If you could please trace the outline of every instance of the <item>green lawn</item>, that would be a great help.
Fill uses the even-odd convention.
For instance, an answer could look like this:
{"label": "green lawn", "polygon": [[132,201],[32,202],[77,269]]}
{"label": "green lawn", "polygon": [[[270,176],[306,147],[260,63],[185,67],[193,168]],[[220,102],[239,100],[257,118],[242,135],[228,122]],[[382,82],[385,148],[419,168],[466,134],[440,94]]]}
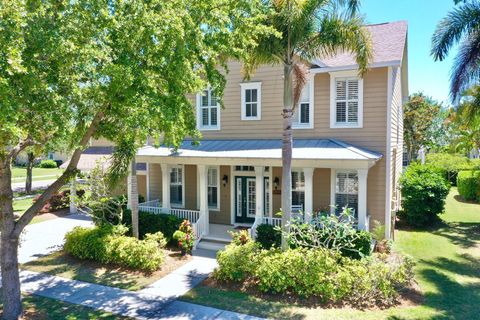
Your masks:
{"label": "green lawn", "polygon": [[236,291],[229,291],[217,289],[202,285],[190,291],[181,299],[186,301],[264,317],[279,319],[462,319],[480,319],[479,307],[480,303],[480,205],[462,202],[458,197],[457,189],[452,189],[447,201],[446,212],[442,217],[443,223],[430,230],[418,231],[401,230],[397,232],[395,245],[398,250],[413,256],[417,263],[415,270],[417,280],[424,294],[424,302],[419,306],[405,306],[383,310],[373,310],[363,311],[348,309],[337,309],[309,308],[299,305],[268,301]]}
{"label": "green lawn", "polygon": [[[23,214],[32,204],[33,198],[25,198],[27,199],[15,200],[13,202],[14,213],[21,214]],[[40,214],[34,217],[30,223],[31,224],[42,222],[56,217],[57,216],[64,214],[62,211],[59,211],[55,213]]]}
{"label": "green lawn", "polygon": [[23,297],[24,317],[21,319],[28,320],[73,320],[88,320],[105,319],[107,320],[122,319],[126,320],[131,318],[124,317],[101,311],[99,311],[86,307],[72,304],[48,298],[31,295],[26,295]]}
{"label": "green lawn", "polygon": [[[52,180],[58,177],[63,173],[63,169],[57,168],[33,168],[32,176],[33,181]],[[22,167],[14,167],[12,170],[12,183],[25,182],[26,174],[26,169]]]}
{"label": "green lawn", "polygon": [[165,260],[160,270],[150,273],[135,271],[85,260],[82,260],[72,257],[61,251],[42,257],[22,265],[22,269],[49,274],[65,278],[120,288],[133,291],[140,290],[163,277],[191,260],[190,256],[181,257],[178,251],[165,250]]}

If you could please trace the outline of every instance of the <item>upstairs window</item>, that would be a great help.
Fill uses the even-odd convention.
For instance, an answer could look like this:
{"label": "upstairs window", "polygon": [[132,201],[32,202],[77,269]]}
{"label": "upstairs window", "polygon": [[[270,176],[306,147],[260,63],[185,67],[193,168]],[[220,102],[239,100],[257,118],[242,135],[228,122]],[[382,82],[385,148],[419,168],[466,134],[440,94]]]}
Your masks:
{"label": "upstairs window", "polygon": [[363,80],[355,76],[351,77],[336,77],[332,75],[331,86],[331,128],[339,127],[342,128],[348,127],[357,128],[362,128],[363,116]]}
{"label": "upstairs window", "polygon": [[183,168],[179,166],[180,167],[175,167],[171,168],[170,177],[170,202],[172,206],[183,207]]}
{"label": "upstairs window", "polygon": [[261,82],[253,82],[251,83],[241,83],[241,120],[261,120]]}
{"label": "upstairs window", "polygon": [[211,89],[207,89],[197,96],[198,113],[197,120],[198,126],[200,130],[217,130],[220,128],[219,123],[219,106],[217,98],[214,93]]}
{"label": "upstairs window", "polygon": [[302,92],[298,105],[295,109],[293,120],[293,128],[301,129],[302,128],[308,129],[309,128],[313,128],[313,76],[306,84]]}

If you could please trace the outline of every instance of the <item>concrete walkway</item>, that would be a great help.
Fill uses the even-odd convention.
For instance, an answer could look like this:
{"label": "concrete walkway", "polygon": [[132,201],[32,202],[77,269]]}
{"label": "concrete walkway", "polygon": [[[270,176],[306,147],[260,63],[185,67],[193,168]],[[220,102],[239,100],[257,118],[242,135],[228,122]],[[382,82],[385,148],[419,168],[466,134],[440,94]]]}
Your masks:
{"label": "concrete walkway", "polygon": [[[46,189],[49,185],[56,181],[56,179],[53,180],[49,179],[51,180],[33,181],[32,184],[32,190],[42,189]],[[20,192],[25,190],[25,182],[14,182],[16,183],[12,183],[12,191],[16,192]]]}

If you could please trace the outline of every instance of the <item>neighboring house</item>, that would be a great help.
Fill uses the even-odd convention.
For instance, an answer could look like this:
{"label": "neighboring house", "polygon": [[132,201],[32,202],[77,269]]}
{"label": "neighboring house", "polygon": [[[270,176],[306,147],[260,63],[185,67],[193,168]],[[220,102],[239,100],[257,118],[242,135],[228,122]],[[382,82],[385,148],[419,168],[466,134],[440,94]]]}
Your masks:
{"label": "neighboring house", "polygon": [[[44,160],[48,159],[63,163],[69,159],[69,155],[65,153],[61,152],[50,151],[45,155],[44,155],[37,157],[36,157],[35,161],[36,163],[41,161]],[[23,166],[27,164],[28,160],[27,152],[23,151],[17,156],[15,160],[15,164]]]}
{"label": "neighboring house", "polygon": [[[369,71],[362,80],[357,75],[357,66],[351,54],[344,53],[311,61],[310,78],[295,114],[292,171],[292,210],[298,214],[305,211],[307,220],[316,212],[328,210],[332,204],[338,207],[348,206],[354,209],[359,228],[368,229],[374,219],[386,224],[386,235],[390,237],[393,214],[398,208],[400,196],[398,185],[399,176],[402,171],[403,137],[403,121],[402,106],[408,95],[407,22],[402,21],[368,26],[372,36],[374,53]],[[217,232],[226,226],[254,227],[261,223],[281,224],[277,214],[281,209],[281,156],[283,80],[282,66],[261,66],[249,82],[242,78],[240,63],[230,62],[222,109],[212,91],[208,89],[196,95],[195,100],[198,128],[204,136],[197,147],[187,139],[176,152],[164,147],[157,148],[147,145],[139,150],[135,161],[145,164],[145,174],[138,179],[139,190],[147,200],[140,208],[153,212],[167,211],[192,220],[197,233],[206,239],[218,240]],[[107,141],[93,141],[93,148],[108,145]]]}

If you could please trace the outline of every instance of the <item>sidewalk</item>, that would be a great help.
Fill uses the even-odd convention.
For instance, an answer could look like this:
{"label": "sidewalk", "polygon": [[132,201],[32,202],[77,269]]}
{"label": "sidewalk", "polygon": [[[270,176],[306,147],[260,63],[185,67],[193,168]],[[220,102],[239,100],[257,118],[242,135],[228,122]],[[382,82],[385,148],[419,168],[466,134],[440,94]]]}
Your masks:
{"label": "sidewalk", "polygon": [[[33,181],[32,184],[32,190],[41,189],[45,189],[51,184],[57,180],[55,179],[51,180]],[[16,192],[20,192],[25,190],[25,182],[14,182],[16,183],[12,183],[12,191]]]}

